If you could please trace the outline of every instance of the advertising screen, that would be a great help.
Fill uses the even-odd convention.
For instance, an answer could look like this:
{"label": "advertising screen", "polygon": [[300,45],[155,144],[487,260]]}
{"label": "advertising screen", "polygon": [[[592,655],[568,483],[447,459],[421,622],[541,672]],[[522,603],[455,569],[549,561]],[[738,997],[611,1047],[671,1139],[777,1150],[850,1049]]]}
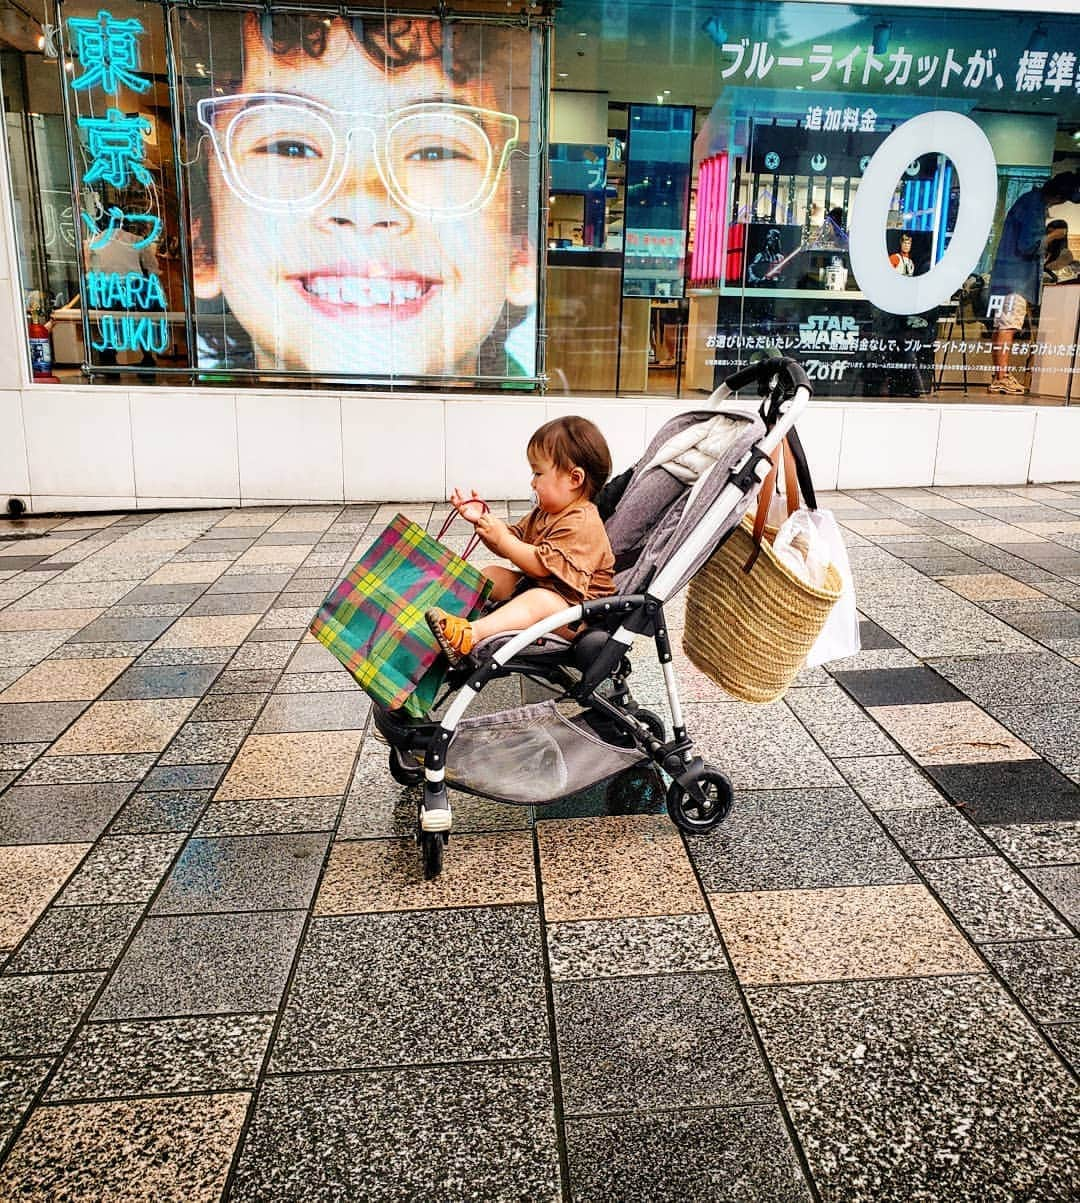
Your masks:
{"label": "advertising screen", "polygon": [[539,34],[524,28],[408,17],[246,12],[200,9],[179,13],[179,47],[183,73],[197,361],[199,369],[302,373],[404,382],[435,378],[511,380],[536,374],[537,120],[541,105]]}

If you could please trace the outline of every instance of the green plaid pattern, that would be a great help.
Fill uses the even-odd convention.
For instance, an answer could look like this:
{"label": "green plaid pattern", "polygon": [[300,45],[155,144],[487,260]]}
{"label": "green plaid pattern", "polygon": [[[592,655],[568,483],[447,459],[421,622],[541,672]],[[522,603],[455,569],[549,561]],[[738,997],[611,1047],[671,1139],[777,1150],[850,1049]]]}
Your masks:
{"label": "green plaid pattern", "polygon": [[401,708],[414,717],[426,716],[446,675],[447,665],[424,617],[426,610],[437,605],[450,613],[475,618],[491,590],[491,582],[466,561],[405,516],[399,513],[343,580],[328,595],[309,629],[347,669],[367,694],[390,709]]}

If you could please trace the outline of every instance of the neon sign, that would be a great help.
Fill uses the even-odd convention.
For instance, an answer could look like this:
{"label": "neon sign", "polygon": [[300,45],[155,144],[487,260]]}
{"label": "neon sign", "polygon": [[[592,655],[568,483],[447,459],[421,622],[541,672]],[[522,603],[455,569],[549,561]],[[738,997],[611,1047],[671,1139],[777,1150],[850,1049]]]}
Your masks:
{"label": "neon sign", "polygon": [[[92,320],[90,347],[95,351],[163,352],[169,341],[167,318],[138,312],[167,310],[166,296],[158,273],[86,271],[84,294],[89,310],[98,311]],[[107,95],[116,96],[121,86],[141,95],[149,89],[152,81],[138,73],[139,57],[138,41],[144,30],[139,19],[119,19],[102,9],[95,19],[69,18],[68,25],[83,73],[71,79],[71,91],[89,93],[98,87]],[[145,136],[151,124],[141,115],[126,115],[116,107],[107,107],[104,117],[77,117],[77,124],[85,133],[90,164],[82,179],[83,186],[103,182],[117,189],[125,189],[132,180],[148,188],[154,182],[145,162]],[[80,216],[90,231],[89,249],[100,252],[128,225],[149,227],[142,237],[130,245],[136,251],[150,245],[161,231],[161,220],[155,213],[128,213],[113,204],[104,214],[108,220],[102,229],[93,215],[83,211]]]}

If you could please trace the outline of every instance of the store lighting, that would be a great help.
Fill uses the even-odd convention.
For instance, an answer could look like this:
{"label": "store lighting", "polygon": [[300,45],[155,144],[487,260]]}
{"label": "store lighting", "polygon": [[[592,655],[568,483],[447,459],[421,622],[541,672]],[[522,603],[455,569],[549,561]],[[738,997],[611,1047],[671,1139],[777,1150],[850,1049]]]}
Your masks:
{"label": "store lighting", "polygon": [[568,72],[558,72],[556,76],[560,79],[564,79],[568,78]]}

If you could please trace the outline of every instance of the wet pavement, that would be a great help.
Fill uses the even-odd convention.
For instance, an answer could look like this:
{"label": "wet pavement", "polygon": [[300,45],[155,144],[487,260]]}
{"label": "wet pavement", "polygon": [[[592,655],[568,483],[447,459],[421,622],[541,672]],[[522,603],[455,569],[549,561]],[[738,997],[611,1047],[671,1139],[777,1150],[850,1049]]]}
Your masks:
{"label": "wet pavement", "polygon": [[[310,1200],[1074,1200],[1080,1191],[1080,486],[856,491],[821,498],[844,524],[858,585],[864,652],[803,674],[783,701],[761,708],[732,701],[677,654],[689,726],[704,754],[732,776],[738,796],[730,818],[708,837],[682,838],[663,813],[662,790],[646,776],[533,811],[459,796],[443,877],[425,884],[410,836],[416,795],[392,782],[365,696],[305,628],[328,588],[398,508],[438,530],[441,507],[388,505],[36,518],[0,529],[0,1199]],[[663,710],[662,677],[643,646],[630,684],[642,703]],[[521,700],[503,685],[499,705]]]}

